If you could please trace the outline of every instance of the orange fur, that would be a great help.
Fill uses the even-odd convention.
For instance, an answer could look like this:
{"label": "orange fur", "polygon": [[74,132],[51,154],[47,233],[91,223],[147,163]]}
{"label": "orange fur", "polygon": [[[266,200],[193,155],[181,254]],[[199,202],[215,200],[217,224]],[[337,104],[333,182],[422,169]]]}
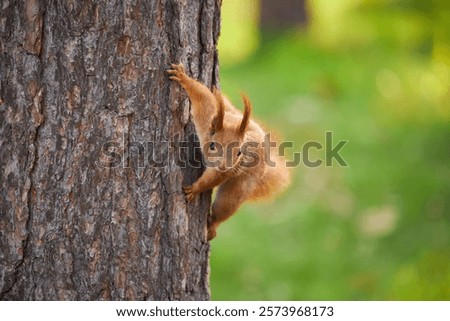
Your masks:
{"label": "orange fur", "polygon": [[[192,185],[184,188],[187,200],[191,200],[199,193],[218,187],[211,214],[208,220],[208,241],[215,237],[217,227],[237,211],[244,201],[266,198],[284,189],[289,184],[289,173],[284,158],[278,154],[277,148],[270,148],[268,155],[263,145],[266,133],[250,116],[252,108],[250,101],[247,96],[242,95],[245,108],[244,113],[235,108],[228,99],[221,94],[216,88],[212,92],[204,85],[186,75],[183,65],[172,64],[168,71],[171,79],[176,81],[186,90],[191,102],[191,110],[196,130],[203,150],[204,158],[208,161],[215,161],[217,166],[208,166],[200,178]],[[268,166],[268,156],[275,166]],[[248,166],[255,158],[257,161]],[[218,153],[219,149],[223,153]]]}

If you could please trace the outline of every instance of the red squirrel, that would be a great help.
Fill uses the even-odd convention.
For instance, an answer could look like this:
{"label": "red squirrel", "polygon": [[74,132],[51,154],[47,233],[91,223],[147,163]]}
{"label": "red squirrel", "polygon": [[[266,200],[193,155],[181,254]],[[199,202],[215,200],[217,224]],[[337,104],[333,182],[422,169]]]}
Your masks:
{"label": "red squirrel", "polygon": [[208,221],[207,241],[216,237],[216,230],[219,225],[235,213],[244,201],[265,198],[285,188],[289,182],[289,172],[287,168],[285,159],[278,153],[278,148],[270,148],[265,140],[267,133],[254,121],[250,117],[252,109],[251,103],[247,96],[242,95],[245,108],[243,113],[234,107],[228,99],[217,89],[211,90],[204,85],[188,76],[182,64],[171,64],[171,68],[167,72],[170,76],[169,78],[179,83],[185,90],[191,102],[191,111],[197,135],[198,135],[204,158],[207,163],[206,169],[198,180],[190,186],[182,187],[189,202],[198,194],[218,186],[216,195]]}

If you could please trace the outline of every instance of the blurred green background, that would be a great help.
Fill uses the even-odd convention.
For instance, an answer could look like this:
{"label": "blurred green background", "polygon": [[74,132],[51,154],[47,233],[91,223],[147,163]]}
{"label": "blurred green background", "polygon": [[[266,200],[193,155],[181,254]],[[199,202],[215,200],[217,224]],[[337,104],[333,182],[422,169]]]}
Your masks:
{"label": "blurred green background", "polygon": [[[312,140],[324,143],[326,131],[333,131],[334,140],[349,140],[340,153],[350,167],[339,166],[310,168],[300,165],[293,170],[293,182],[288,191],[272,203],[245,204],[237,214],[218,229],[218,236],[211,244],[211,290],[213,300],[450,300],[450,1],[338,0],[287,1],[283,0],[223,0],[222,33],[219,46],[222,90],[240,107],[239,90],[247,92],[254,104],[254,116],[295,144],[293,151],[300,152],[304,143]],[[302,11],[297,18],[285,16]],[[323,152],[315,155],[324,158]]]}

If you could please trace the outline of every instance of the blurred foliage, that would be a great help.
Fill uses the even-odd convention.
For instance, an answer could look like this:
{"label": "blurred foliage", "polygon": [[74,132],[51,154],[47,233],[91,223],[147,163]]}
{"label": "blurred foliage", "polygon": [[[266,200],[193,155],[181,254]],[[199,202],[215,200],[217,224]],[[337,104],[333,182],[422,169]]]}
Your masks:
{"label": "blurred foliage", "polygon": [[221,65],[223,66],[235,63],[246,58],[256,50],[260,42],[258,25],[259,15],[259,0],[248,0],[244,1],[238,0],[227,0],[223,2],[224,10],[222,10],[222,20],[226,26],[226,32],[222,32],[218,48],[221,54]]}
{"label": "blurred foliage", "polygon": [[[293,183],[289,190],[271,204],[245,204],[237,214],[218,229],[218,237],[212,242],[211,263],[211,279],[212,297],[216,300],[450,300],[450,51],[450,31],[447,1],[390,1],[386,0],[336,1],[314,0],[309,3],[312,24],[306,32],[292,30],[261,44],[252,56],[238,63],[221,68],[221,87],[239,107],[238,90],[246,91],[253,101],[255,117],[281,132],[285,139],[293,141],[296,147],[291,151],[299,152],[305,142],[313,140],[324,144],[326,131],[333,131],[333,141],[349,140],[341,154],[350,167],[328,167],[310,168],[300,165],[293,170]],[[222,41],[233,39],[228,33],[240,33],[223,20]],[[224,19],[232,13],[224,0]],[[313,156],[324,158],[322,150]]]}

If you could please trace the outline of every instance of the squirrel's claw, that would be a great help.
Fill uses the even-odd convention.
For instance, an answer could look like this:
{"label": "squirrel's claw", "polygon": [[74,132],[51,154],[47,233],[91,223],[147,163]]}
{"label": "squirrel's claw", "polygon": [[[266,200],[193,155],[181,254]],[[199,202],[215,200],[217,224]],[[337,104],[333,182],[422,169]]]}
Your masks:
{"label": "squirrel's claw", "polygon": [[191,201],[196,196],[196,192],[195,194],[192,188],[192,186],[186,186],[188,187],[183,187],[183,191],[185,192],[187,201]]}
{"label": "squirrel's claw", "polygon": [[179,82],[182,80],[178,77],[174,76],[170,76],[169,79],[174,80],[178,82]]}
{"label": "squirrel's claw", "polygon": [[185,76],[185,71],[184,67],[181,63],[179,64],[171,64],[171,68],[173,69],[168,69],[166,72],[170,75],[169,79],[174,80],[178,82],[181,82],[183,77]]}
{"label": "squirrel's claw", "polygon": [[172,63],[171,66],[174,69],[178,71],[178,72],[185,73],[184,66],[182,63],[178,64],[176,64]]}

